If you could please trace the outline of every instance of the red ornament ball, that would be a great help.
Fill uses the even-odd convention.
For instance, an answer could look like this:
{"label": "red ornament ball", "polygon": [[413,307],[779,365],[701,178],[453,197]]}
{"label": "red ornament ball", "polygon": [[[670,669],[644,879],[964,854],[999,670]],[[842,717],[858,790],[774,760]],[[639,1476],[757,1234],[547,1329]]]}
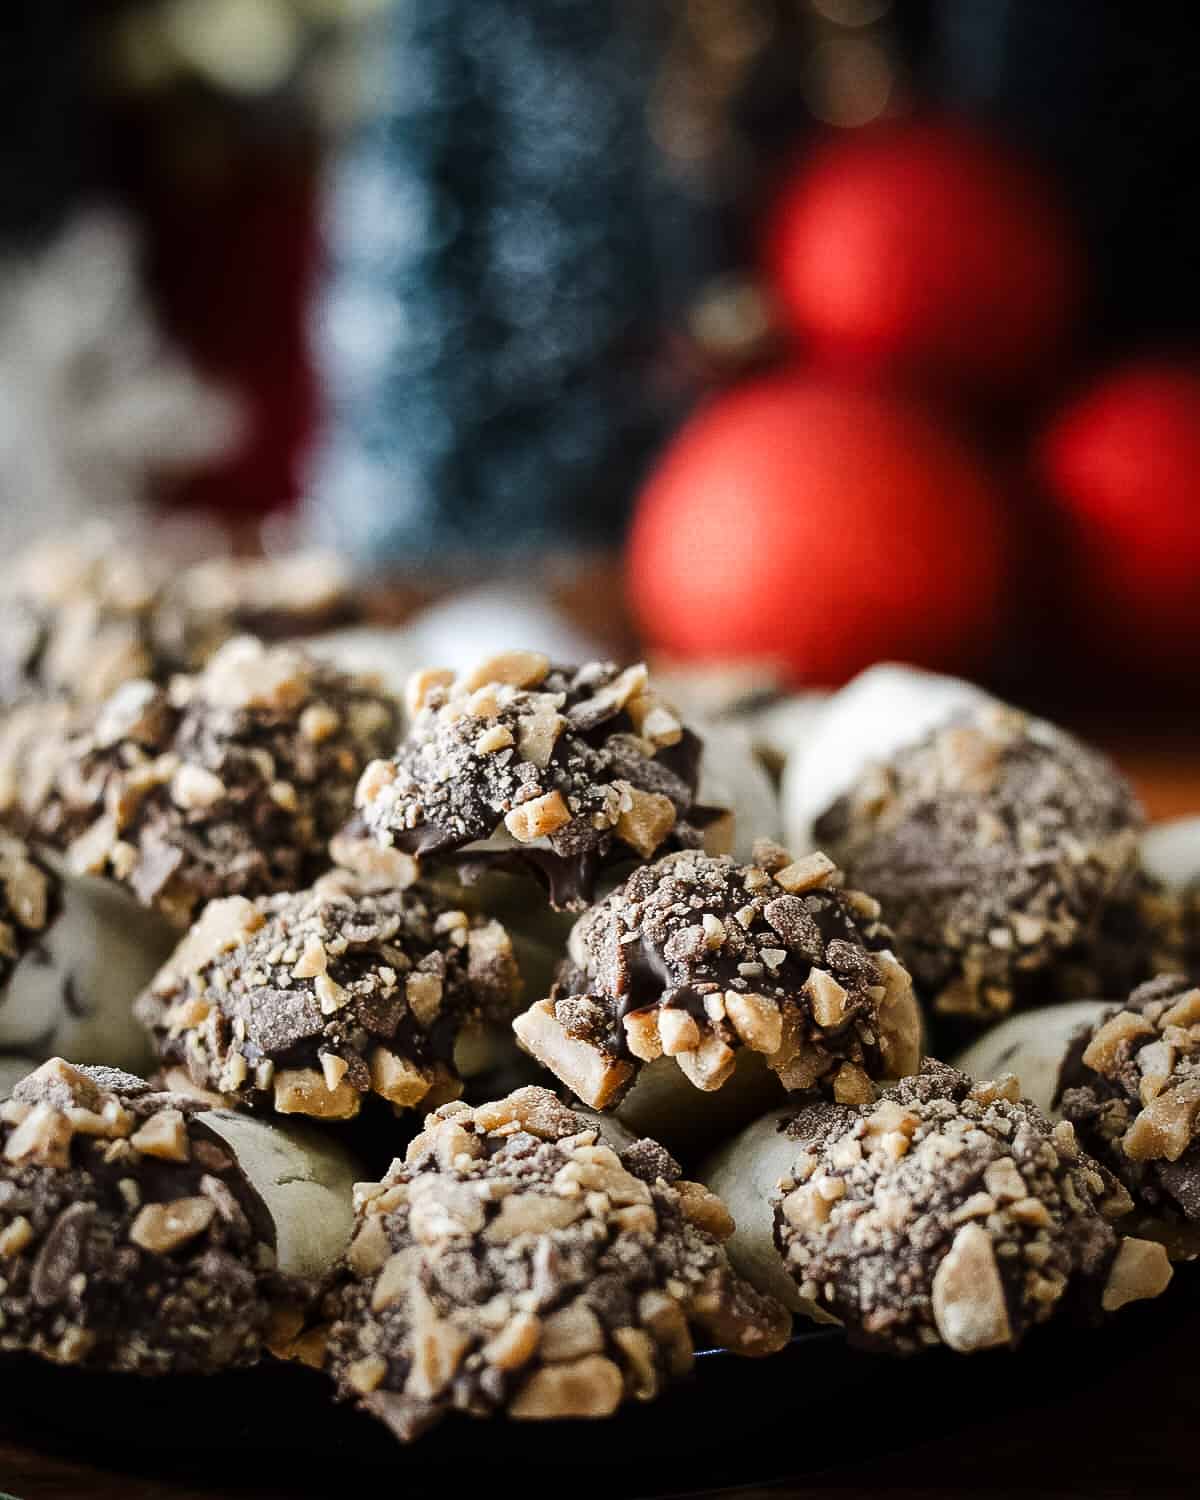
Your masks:
{"label": "red ornament ball", "polygon": [[627,576],[631,604],[648,640],[679,659],[764,660],[780,665],[797,681],[837,684],[878,659],[898,659],[937,668],[971,668],[984,660],[998,633],[1008,551],[1005,513],[987,475],[969,451],[927,415],[891,397],[817,376],[785,372],[755,379],[715,399],[687,421],[652,475],[639,501],[629,544]]}
{"label": "red ornament ball", "polygon": [[1133,361],[1101,377],[1053,419],[1037,446],[1037,466],[1042,483],[1068,524],[1077,554],[1076,602],[1083,633],[1110,659],[1136,663],[1146,671],[1170,670],[1200,658],[1200,367],[1163,359]]}
{"label": "red ornament ball", "polygon": [[1060,347],[1077,317],[1086,271],[1072,224],[1050,187],[1025,160],[958,124],[882,125],[833,139],[807,157],[778,198],[765,223],[761,252],[766,276],[786,321],[824,357],[843,364],[995,390],[1024,383]]}

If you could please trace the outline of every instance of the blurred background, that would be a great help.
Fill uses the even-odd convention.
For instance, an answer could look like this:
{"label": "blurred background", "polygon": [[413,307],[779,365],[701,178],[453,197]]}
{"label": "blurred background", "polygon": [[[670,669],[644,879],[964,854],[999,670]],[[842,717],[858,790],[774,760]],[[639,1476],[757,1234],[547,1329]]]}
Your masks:
{"label": "blurred background", "polygon": [[1191,724],[1200,647],[1200,228],[1200,18],[1193,4],[1107,0],[18,0],[0,65],[0,537],[5,547],[99,516],[185,551],[328,544],[347,556],[394,618],[427,597],[486,580],[553,597],[604,640],[731,676],[738,692],[836,684],[881,657],[968,672],[1021,699],[1118,730],[1159,719]]}

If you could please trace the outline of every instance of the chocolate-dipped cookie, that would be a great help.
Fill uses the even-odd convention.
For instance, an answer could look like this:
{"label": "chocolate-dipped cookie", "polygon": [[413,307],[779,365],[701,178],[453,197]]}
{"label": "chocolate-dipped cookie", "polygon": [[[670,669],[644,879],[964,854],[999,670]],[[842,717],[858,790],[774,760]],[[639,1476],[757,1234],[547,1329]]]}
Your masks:
{"label": "chocolate-dipped cookie", "polygon": [[756,864],[742,865],[728,857],[681,851],[640,869],[576,922],[555,990],[513,1022],[521,1043],[588,1105],[602,1110],[620,1106],[634,1128],[665,1130],[674,1145],[682,1116],[705,1112],[701,1096],[727,1087],[740,1061],[766,1063],[759,1076],[792,1092],[815,1088],[856,1103],[874,1097],[873,1080],[910,1073],[920,1061],[919,1016],[908,974],[891,953],[891,937],[872,898],[842,888],[839,871],[819,852],[796,860],[776,845],[762,845]]}
{"label": "chocolate-dipped cookie", "polygon": [[958,717],[866,774],[817,821],[818,837],[853,882],[873,892],[896,934],[898,951],[936,1012],[973,1026],[997,1019],[1017,1005],[1045,998],[1046,976],[1060,957],[1095,930],[1105,908],[1133,877],[1142,816],[1131,790],[1106,759],[1051,725],[992,702]]}
{"label": "chocolate-dipped cookie", "polygon": [[9,705],[28,700],[59,701],[74,705],[100,704],[124,682],[145,677],[163,683],[176,671],[199,671],[226,640],[244,632],[275,639],[323,629],[352,615],[347,571],[338,559],[326,553],[302,553],[264,558],[218,558],[176,569],[168,559],[123,543],[101,525],[70,539],[46,539],[19,555],[0,576],[0,703]]}
{"label": "chocolate-dipped cookie", "polygon": [[8,706],[27,700],[60,700],[67,703],[99,704],[125,681],[155,673],[159,663],[153,640],[153,618],[162,571],[130,549],[117,547],[103,530],[69,540],[58,538],[37,543],[10,563],[0,580],[0,702]]}
{"label": "chocolate-dipped cookie", "polygon": [[599,870],[681,848],[698,847],[717,832],[718,812],[697,802],[700,741],[653,692],[642,664],[620,671],[611,663],[593,662],[578,668],[556,668],[537,652],[509,651],[458,677],[435,669],[415,673],[409,683],[410,730],[394,757],[368,765],[358,788],[356,829],[386,849],[420,857],[453,858],[461,868],[519,868],[539,875],[557,908],[578,909],[591,899]]}
{"label": "chocolate-dipped cookie", "polygon": [[608,1416],[627,1400],[647,1401],[692,1368],[694,1334],[744,1355],[768,1355],[790,1336],[791,1320],[781,1306],[755,1292],[731,1270],[721,1244],[733,1227],[721,1202],[698,1184],[682,1181],[679,1167],[662,1147],[644,1138],[617,1152],[600,1140],[595,1123],[565,1107],[545,1089],[531,1087],[473,1110],[456,1103],[438,1109],[381,1183],[359,1188],[357,1231],[326,1300],[327,1364],[343,1396],[356,1400],[407,1442],[452,1410],[530,1420]]}
{"label": "chocolate-dipped cookie", "polygon": [[1075,1034],[1062,1057],[1057,1103],[1064,1118],[1073,1124],[1083,1145],[1123,1181],[1149,1231],[1159,1233],[1175,1255],[1200,1255],[1200,988],[1182,976],[1164,975],[1136,988],[1121,1007],[1112,1007]]}
{"label": "chocolate-dipped cookie", "polygon": [[462,1089],[455,1061],[458,1044],[485,1020],[510,1015],[521,983],[509,938],[501,925],[447,906],[419,887],[403,890],[371,886],[348,872],[335,870],[304,891],[249,900],[239,896],[211,902],[135,1007],[167,1066],[182,1066],[194,1084],[257,1109],[338,1121],[355,1117],[371,1093],[402,1109],[455,1097]]}
{"label": "chocolate-dipped cookie", "polygon": [[930,1059],[919,1073],[886,1090],[875,1103],[856,1106],[822,1102],[768,1116],[720,1153],[701,1174],[712,1189],[724,1193],[738,1225],[729,1247],[734,1265],[768,1292],[792,1282],[791,1306],[836,1318],[857,1345],[904,1355],[942,1344],[961,1353],[1018,1345],[1032,1328],[1060,1315],[1092,1316],[1162,1292],[1172,1273],[1161,1245],[1120,1235],[1112,1224],[1130,1209],[1129,1196],[1111,1174],[1082,1152],[1069,1123],[1051,1124],[1036,1106],[1020,1098],[1015,1078],[979,1083]]}
{"label": "chocolate-dipped cookie", "polygon": [[349,1236],[355,1163],[338,1146],[316,1136],[204,1108],[177,1094],[157,1092],[139,1078],[104,1068],[77,1068],[56,1057],[19,1082],[0,1108],[0,1255],[3,1259],[0,1349],[31,1353],[56,1362],[141,1374],[204,1373],[253,1362],[261,1355],[277,1318],[296,1319],[296,1307],[344,1248]]}
{"label": "chocolate-dipped cookie", "polygon": [[262,557],[215,557],[175,572],[166,580],[157,601],[153,617],[154,645],[160,658],[179,670],[200,670],[230,636],[246,633],[268,640],[292,638],[326,630],[355,616],[349,572],[337,555],[317,550]]}
{"label": "chocolate-dipped cookie", "polygon": [[314,662],[297,649],[239,637],[224,645],[201,674],[174,678],[168,690],[143,680],[125,684],[59,752],[52,782],[31,818],[34,837],[60,850],[71,871],[119,881],[141,902],[181,927],[206,900],[237,893],[249,896],[303,886],[329,864],[328,842],[350,812],[356,781],[365,763],[395,741],[398,722],[397,702],[367,679],[356,679]]}
{"label": "chocolate-dipped cookie", "polygon": [[152,916],[135,907],[110,883],[70,874],[53,856],[35,855],[24,841],[0,833],[0,1052],[15,1052],[36,1060],[60,1053],[80,1062],[103,1062],[126,1068],[142,1067],[152,1056],[145,1034],[132,1015],[132,1001],[170,951],[170,938]]}

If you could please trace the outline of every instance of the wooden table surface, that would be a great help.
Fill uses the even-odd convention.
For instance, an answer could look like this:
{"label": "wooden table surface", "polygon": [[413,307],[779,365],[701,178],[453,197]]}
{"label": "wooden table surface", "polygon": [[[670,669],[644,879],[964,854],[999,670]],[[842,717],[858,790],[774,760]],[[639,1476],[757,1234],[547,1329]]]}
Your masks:
{"label": "wooden table surface", "polygon": [[[1013,1416],[980,1411],[978,1421],[939,1437],[935,1412],[921,1414],[912,1444],[885,1455],[837,1463],[817,1476],[787,1482],[785,1466],[771,1489],[731,1491],[747,1500],[757,1496],[866,1497],[884,1493],[910,1500],[947,1500],[970,1493],[1034,1496],[1200,1495],[1200,1307],[1195,1276],[1177,1299],[1178,1324],[1167,1338],[1079,1393],[1066,1380],[1060,1396]],[[0,1408],[0,1489],[23,1500],[227,1500],[290,1500],[322,1493],[321,1489],[198,1486],[182,1477],[148,1478],[90,1464],[66,1442],[57,1453],[23,1445]],[[1148,742],[1107,736],[1107,746],[1135,783],[1153,819],[1200,811],[1200,753],[1176,739]],[[455,1493],[451,1482],[434,1485],[405,1476],[397,1487],[413,1497]],[[1023,1354],[1013,1357],[1013,1379],[1019,1381]],[[971,1381],[971,1365],[963,1362],[963,1381]],[[918,1380],[919,1363],[903,1367]],[[795,1434],[779,1434],[781,1443],[797,1440]],[[544,1486],[530,1482],[531,1497]]]}

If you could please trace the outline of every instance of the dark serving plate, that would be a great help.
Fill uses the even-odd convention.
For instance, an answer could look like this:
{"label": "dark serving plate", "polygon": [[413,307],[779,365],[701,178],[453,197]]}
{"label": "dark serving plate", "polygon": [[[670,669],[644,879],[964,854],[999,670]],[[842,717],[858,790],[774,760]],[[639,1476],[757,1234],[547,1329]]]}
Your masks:
{"label": "dark serving plate", "polygon": [[397,1444],[380,1424],[344,1405],[330,1403],[328,1381],[310,1370],[272,1364],[220,1377],[148,1380],[63,1369],[15,1356],[0,1361],[0,1437],[142,1478],[178,1478],[228,1494],[263,1493],[329,1497],[358,1478],[376,1484],[386,1471],[408,1483],[435,1476],[455,1494],[570,1468],[572,1500],[692,1494],[807,1475],[918,1443],[979,1421],[1005,1418],[1083,1388],[1161,1341],[1178,1321],[1178,1298],[1196,1295],[1194,1268],[1184,1267],[1170,1293],[1157,1302],[1129,1307],[1101,1329],[1039,1329],[1019,1351],[960,1357],[937,1351],[905,1362],[851,1350],[838,1330],[806,1328],[776,1357],[752,1362],[715,1350],[700,1353],[693,1378],[649,1405],[625,1407],[609,1421],[534,1424],[449,1418],[409,1448]]}

